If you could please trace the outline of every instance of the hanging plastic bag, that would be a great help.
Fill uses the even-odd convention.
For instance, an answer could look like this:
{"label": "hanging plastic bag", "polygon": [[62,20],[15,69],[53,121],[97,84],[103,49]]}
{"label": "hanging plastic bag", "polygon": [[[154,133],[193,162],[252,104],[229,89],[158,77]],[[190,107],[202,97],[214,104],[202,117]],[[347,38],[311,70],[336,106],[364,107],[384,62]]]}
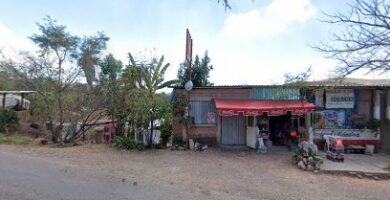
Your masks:
{"label": "hanging plastic bag", "polygon": [[258,152],[262,153],[266,153],[267,152],[267,148],[264,143],[264,141],[262,137],[259,137],[259,145]]}

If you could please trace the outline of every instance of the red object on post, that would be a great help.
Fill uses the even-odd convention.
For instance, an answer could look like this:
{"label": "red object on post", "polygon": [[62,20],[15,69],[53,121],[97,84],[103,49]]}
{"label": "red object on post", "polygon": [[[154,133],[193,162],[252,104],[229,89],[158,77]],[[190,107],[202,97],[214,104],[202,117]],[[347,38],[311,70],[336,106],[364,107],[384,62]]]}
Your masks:
{"label": "red object on post", "polygon": [[187,29],[186,32],[186,53],[185,57],[188,62],[191,62],[192,60],[192,39],[191,35],[189,31],[189,29]]}
{"label": "red object on post", "polygon": [[191,80],[191,73],[192,69],[191,71],[192,55],[192,51],[193,43],[191,35],[188,28],[187,30],[186,28],[186,48],[185,57],[188,64],[189,70],[189,80]]}

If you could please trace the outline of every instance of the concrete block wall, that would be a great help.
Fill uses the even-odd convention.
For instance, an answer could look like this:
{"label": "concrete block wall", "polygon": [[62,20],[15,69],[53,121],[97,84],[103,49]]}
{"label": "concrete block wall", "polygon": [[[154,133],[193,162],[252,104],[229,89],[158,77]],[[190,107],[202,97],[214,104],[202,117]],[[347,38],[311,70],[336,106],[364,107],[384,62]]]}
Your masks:
{"label": "concrete block wall", "polygon": [[217,126],[191,126],[190,131],[190,136],[189,138],[196,140],[197,140],[202,143],[206,143],[212,145],[218,144],[216,139],[217,135]]}

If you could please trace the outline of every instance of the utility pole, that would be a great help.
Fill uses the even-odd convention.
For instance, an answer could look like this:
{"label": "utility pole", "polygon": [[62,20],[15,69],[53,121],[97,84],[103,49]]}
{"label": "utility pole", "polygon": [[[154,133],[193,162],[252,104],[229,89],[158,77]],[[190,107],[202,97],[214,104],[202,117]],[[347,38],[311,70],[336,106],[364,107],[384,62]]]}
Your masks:
{"label": "utility pole", "polygon": [[190,91],[192,90],[193,84],[191,78],[192,80],[192,65],[191,67],[192,61],[192,53],[193,41],[188,28],[186,31],[186,53],[185,55],[186,61],[188,65],[188,79],[189,81],[185,83],[185,89],[187,92],[188,99],[188,103],[186,111],[187,111],[187,117],[186,132],[185,136],[183,133],[183,139],[188,148],[188,140],[190,133],[190,114],[190,110],[191,108],[190,103],[191,105],[190,96]]}

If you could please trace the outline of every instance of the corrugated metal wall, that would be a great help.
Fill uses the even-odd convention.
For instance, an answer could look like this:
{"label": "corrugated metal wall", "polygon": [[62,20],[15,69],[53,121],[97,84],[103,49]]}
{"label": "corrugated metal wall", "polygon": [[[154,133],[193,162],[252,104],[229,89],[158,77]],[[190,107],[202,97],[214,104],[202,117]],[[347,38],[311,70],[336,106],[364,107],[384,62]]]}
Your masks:
{"label": "corrugated metal wall", "polygon": [[297,88],[292,88],[274,87],[257,87],[252,89],[252,97],[253,99],[264,100],[299,100],[300,92],[301,91]]}
{"label": "corrugated metal wall", "polygon": [[222,144],[229,145],[245,145],[246,143],[246,124],[245,117],[240,114],[241,115],[237,116],[222,117],[222,127],[221,125],[222,131]]}

